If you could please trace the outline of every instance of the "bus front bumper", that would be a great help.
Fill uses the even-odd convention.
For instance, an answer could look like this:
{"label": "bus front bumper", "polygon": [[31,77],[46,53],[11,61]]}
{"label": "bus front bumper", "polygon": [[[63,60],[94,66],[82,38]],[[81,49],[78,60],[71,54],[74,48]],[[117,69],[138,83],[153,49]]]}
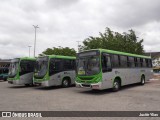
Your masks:
{"label": "bus front bumper", "polygon": [[13,80],[8,80],[8,83],[13,84]]}
{"label": "bus front bumper", "polygon": [[8,83],[17,85],[21,85],[23,84],[19,81],[21,80],[8,80]]}
{"label": "bus front bumper", "polygon": [[101,90],[102,88],[102,83],[101,82],[88,84],[89,83],[82,83],[74,82],[76,83],[76,87],[79,88],[83,88],[94,89]]}
{"label": "bus front bumper", "polygon": [[40,84],[43,86],[49,87],[50,86],[49,81],[44,81]]}
{"label": "bus front bumper", "polygon": [[49,81],[44,81],[38,82],[40,81],[34,81],[34,84],[37,85],[49,87],[50,85]]}

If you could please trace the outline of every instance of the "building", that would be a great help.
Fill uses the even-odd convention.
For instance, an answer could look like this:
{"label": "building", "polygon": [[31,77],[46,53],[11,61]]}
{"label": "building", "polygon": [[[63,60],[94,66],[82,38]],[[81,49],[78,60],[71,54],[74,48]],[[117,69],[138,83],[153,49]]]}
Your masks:
{"label": "building", "polygon": [[146,52],[148,53],[144,53],[146,54],[144,55],[151,56],[152,60],[153,67],[160,67],[160,52]]}
{"label": "building", "polygon": [[0,59],[0,67],[8,67],[10,63],[11,59]]}

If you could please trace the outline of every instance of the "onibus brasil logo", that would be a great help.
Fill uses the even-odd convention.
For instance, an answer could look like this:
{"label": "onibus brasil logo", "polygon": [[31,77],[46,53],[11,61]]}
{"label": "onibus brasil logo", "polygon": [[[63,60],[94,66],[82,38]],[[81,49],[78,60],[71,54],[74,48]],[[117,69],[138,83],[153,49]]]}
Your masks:
{"label": "onibus brasil logo", "polygon": [[41,113],[29,112],[2,112],[2,117],[42,117]]}

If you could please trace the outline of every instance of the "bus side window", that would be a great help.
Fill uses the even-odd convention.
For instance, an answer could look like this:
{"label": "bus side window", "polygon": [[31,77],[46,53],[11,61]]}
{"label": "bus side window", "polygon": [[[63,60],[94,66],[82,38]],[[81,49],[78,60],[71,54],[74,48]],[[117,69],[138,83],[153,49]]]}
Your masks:
{"label": "bus side window", "polygon": [[75,70],[75,61],[73,60],[63,60],[64,64],[64,70]]}
{"label": "bus side window", "polygon": [[54,59],[50,59],[49,68],[49,75],[52,75],[53,74],[55,65],[54,64]]}
{"label": "bus side window", "polygon": [[120,61],[120,56],[118,55],[112,55],[112,59],[111,57],[112,63],[112,69],[114,67],[115,68],[119,68],[121,64]]}
{"label": "bus side window", "polygon": [[144,67],[143,60],[144,59],[140,58],[140,67]]}
{"label": "bus side window", "polygon": [[149,67],[152,68],[152,59],[150,59],[149,62]]}
{"label": "bus side window", "polygon": [[105,72],[111,72],[112,70],[111,62],[111,58],[110,55],[106,54],[102,54],[102,71]]}
{"label": "bus side window", "polygon": [[49,72],[50,77],[52,75],[60,72],[63,71],[63,61],[60,59],[50,59]]}
{"label": "bus side window", "polygon": [[145,58],[144,60],[143,58],[143,67],[147,67],[146,62]]}
{"label": "bus side window", "polygon": [[72,66],[72,70],[76,70],[76,60],[72,60],[72,64],[71,62]]}

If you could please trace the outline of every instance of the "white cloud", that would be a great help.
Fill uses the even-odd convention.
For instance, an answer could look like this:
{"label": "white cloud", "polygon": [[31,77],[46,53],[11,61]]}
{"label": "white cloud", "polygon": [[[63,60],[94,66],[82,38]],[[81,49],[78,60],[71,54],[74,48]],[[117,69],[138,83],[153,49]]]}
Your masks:
{"label": "white cloud", "polygon": [[127,32],[127,30],[131,29],[135,30],[139,38],[144,38],[144,47],[146,51],[159,51],[160,45],[159,35],[160,29],[160,18],[159,14],[160,8],[160,1],[156,0],[152,1],[152,0],[113,0],[112,1],[108,0],[4,0],[0,0],[1,4],[0,5],[0,58],[11,58],[23,56],[28,56],[28,45],[32,45],[31,51],[33,54],[34,34],[34,29],[32,25],[39,25],[40,28],[37,31],[37,42],[36,53],[39,54],[47,48],[60,46],[65,47],[69,47],[77,49],[77,41],[82,41],[89,36],[97,36],[99,32],[104,32],[105,27],[110,27],[112,30],[120,32]]}

